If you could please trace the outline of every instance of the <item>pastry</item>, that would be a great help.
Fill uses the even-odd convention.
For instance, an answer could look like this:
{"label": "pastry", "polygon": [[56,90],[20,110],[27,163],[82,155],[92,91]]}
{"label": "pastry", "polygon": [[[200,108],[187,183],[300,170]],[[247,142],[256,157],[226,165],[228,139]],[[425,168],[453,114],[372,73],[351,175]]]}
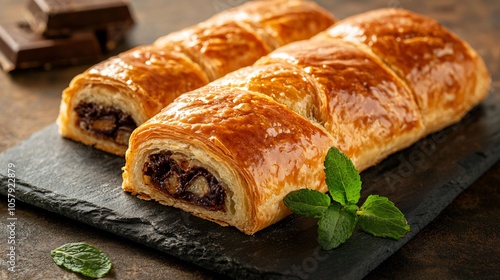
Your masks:
{"label": "pastry", "polygon": [[[462,40],[433,19],[404,10],[398,9],[382,9],[347,18],[335,25],[322,35],[338,38],[357,44],[362,44],[368,46],[370,51],[379,57],[404,80],[413,91],[418,104],[421,109],[426,128],[426,134],[439,130],[459,120],[467,112],[484,98],[491,82],[486,68],[483,61],[467,42]],[[384,25],[377,20],[384,18]]]}
{"label": "pastry", "polygon": [[204,87],[192,92],[181,95],[163,111],[134,131],[126,157],[123,188],[145,199],[153,199],[165,204],[175,206],[223,225],[232,225],[250,234],[284,217],[288,212],[281,201],[283,194],[302,186],[322,186],[322,191],[326,191],[323,169],[317,167],[322,165],[327,149],[334,143],[328,133],[320,126],[309,121],[263,94],[230,88]]}
{"label": "pastry", "polygon": [[[182,95],[132,133],[123,174],[123,189],[144,199],[152,199],[164,204],[174,206],[220,224],[234,226],[246,234],[252,234],[280,220],[290,212],[283,203],[284,196],[293,190],[308,188],[326,192],[323,168],[324,157],[329,147],[335,146],[345,153],[360,171],[374,165],[392,153],[405,148],[434,131],[460,119],[470,109],[486,97],[490,81],[484,62],[467,44],[429,18],[400,9],[382,9],[343,20],[326,31],[308,40],[288,44],[259,59],[254,65],[240,69],[199,89]],[[420,77],[429,77],[428,73],[433,73],[432,85]],[[402,24],[402,29],[389,27],[396,21]],[[390,39],[385,37],[392,32],[399,32]],[[404,59],[405,63],[391,60]],[[406,20],[414,23],[403,24]]]}
{"label": "pastry", "polygon": [[[321,124],[335,140],[335,146],[347,155],[360,171],[375,164],[388,155],[409,145],[422,137],[423,125],[419,108],[411,91],[404,81],[400,78],[377,57],[365,50],[343,40],[317,37],[312,40],[302,41],[282,47],[269,55],[260,59],[254,67],[245,68],[213,83],[215,85],[240,87],[253,91],[264,93],[310,120]],[[301,70],[291,68],[287,72],[287,78],[276,80],[282,74],[273,68],[283,68],[292,66]],[[295,92],[306,94],[306,97],[294,97]],[[309,99],[309,105],[303,104]]]}
{"label": "pastry", "polygon": [[313,2],[302,0],[272,0],[270,1],[252,1],[235,8],[224,11],[199,24],[159,38],[151,45],[137,47],[97,64],[74,78],[68,88],[64,90],[58,120],[60,134],[66,137],[117,155],[124,155],[130,134],[135,128],[157,113],[181,94],[198,88],[232,71],[252,64],[258,59],[278,47],[290,42],[309,38],[333,24],[334,20],[330,14]]}

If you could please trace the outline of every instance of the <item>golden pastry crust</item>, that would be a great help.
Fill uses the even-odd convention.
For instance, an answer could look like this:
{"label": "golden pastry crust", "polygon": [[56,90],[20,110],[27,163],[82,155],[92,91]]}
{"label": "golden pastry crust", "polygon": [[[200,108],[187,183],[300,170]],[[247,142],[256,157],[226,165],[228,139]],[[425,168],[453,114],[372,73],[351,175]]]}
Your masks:
{"label": "golden pastry crust", "polygon": [[320,121],[335,140],[335,146],[346,154],[360,171],[377,163],[388,155],[409,145],[422,137],[423,129],[420,111],[411,91],[399,77],[379,59],[362,48],[344,41],[328,38],[317,37],[313,40],[297,42],[287,45],[260,59],[256,64],[287,63],[298,66],[314,79],[318,86],[318,100],[324,100],[318,104]]}
{"label": "golden pastry crust", "polygon": [[141,46],[133,49],[111,58],[92,67],[72,80],[70,85],[63,93],[59,116],[57,121],[61,135],[105,151],[123,156],[127,148],[127,141],[117,141],[103,135],[82,131],[80,118],[74,109],[82,102],[98,104],[105,107],[113,107],[131,116],[136,125],[141,124],[158,112],[166,105],[179,95],[194,88],[200,87],[208,83],[208,78],[198,65],[181,53],[162,50],[149,46]]}
{"label": "golden pastry crust", "polygon": [[330,28],[323,34],[358,44],[366,45],[401,77],[405,80],[414,92],[418,103],[422,110],[427,134],[441,129],[457,121],[474,106],[486,97],[489,88],[490,80],[487,70],[483,61],[469,45],[433,19],[401,9],[381,9],[346,18]]}
{"label": "golden pastry crust", "polygon": [[168,35],[158,39],[154,44],[158,48],[178,51],[186,54],[195,62],[201,66],[211,81],[221,77],[226,74],[247,65],[251,65],[259,58],[267,54],[272,50],[270,46],[266,44],[262,38],[252,30],[237,22],[209,22],[177,32]]}
{"label": "golden pastry crust", "polygon": [[[133,125],[125,128],[118,123],[125,118],[129,124],[129,118],[139,125],[157,113],[165,106],[181,94],[198,88],[232,71],[252,64],[259,58],[285,43],[297,40],[309,38],[333,24],[334,20],[330,14],[314,3],[302,0],[273,0],[269,1],[252,1],[214,16],[204,22],[160,38],[151,45],[139,47],[97,64],[75,78],[63,93],[58,120],[61,135],[108,152],[123,156],[127,146],[126,141],[127,133]],[[305,20],[306,24],[296,21]],[[104,129],[104,133],[100,130],[94,128]]]}
{"label": "golden pastry crust", "polygon": [[[309,40],[292,43],[276,50],[256,62],[253,66],[240,69],[193,92],[182,95],[161,112],[136,130],[131,137],[123,175],[123,187],[126,191],[184,209],[197,215],[224,225],[232,225],[249,235],[285,217],[289,212],[281,201],[290,191],[306,187],[326,191],[323,168],[324,156],[330,146],[336,146],[351,158],[359,171],[366,169],[389,155],[410,145],[435,130],[456,121],[486,96],[489,78],[482,61],[468,45],[429,19],[401,10],[387,9],[368,13],[348,19]],[[171,176],[170,170],[197,169],[193,166],[201,167],[220,181],[226,194],[223,211],[213,205],[196,204],[189,199],[176,197],[180,179]],[[184,186],[183,190],[206,196],[215,195],[197,180],[195,186]],[[390,32],[404,32],[406,37],[396,37]],[[395,29],[396,23],[400,23],[401,30]]]}
{"label": "golden pastry crust", "polygon": [[[192,212],[197,215],[224,225],[233,225],[247,234],[251,234],[281,219],[290,213],[281,200],[288,192],[306,186],[325,192],[324,173],[321,168],[327,149],[333,144],[332,140],[326,131],[264,95],[243,90],[208,86],[183,95],[157,115],[135,130],[131,136],[130,147],[127,152],[123,176],[124,180],[123,187],[126,191]],[[182,154],[187,159],[195,159],[195,165],[205,168],[221,182],[227,194],[223,211],[214,211],[181,199],[175,199],[164,190],[151,186],[149,178],[143,176],[144,165],[149,154],[163,152],[168,151]]]}
{"label": "golden pastry crust", "polygon": [[250,1],[240,6],[225,11],[214,16],[211,20],[219,22],[231,21],[236,17],[240,23],[248,25],[260,35],[272,49],[282,46],[289,43],[310,38],[312,34],[318,33],[318,30],[324,30],[333,24],[335,20],[330,13],[312,1],[298,0],[275,0],[271,2],[265,1]]}
{"label": "golden pastry crust", "polygon": [[281,63],[277,62],[271,64],[255,65],[243,68],[228,74],[223,78],[210,83],[211,86],[238,88],[261,93],[269,96],[279,103],[283,104],[300,115],[314,122],[321,122],[322,118],[319,112],[320,104],[324,104],[324,96],[320,94],[319,86],[315,80],[300,67],[287,63]]}
{"label": "golden pastry crust", "polygon": [[153,43],[160,48],[172,49],[186,53],[190,58],[201,66],[212,81],[221,77],[226,74],[238,69],[243,65],[251,65],[259,58],[280,46],[296,41],[307,39],[334,24],[334,19],[329,13],[313,2],[301,0],[275,0],[270,3],[266,1],[253,1],[217,14],[208,20],[195,26],[161,37]]}

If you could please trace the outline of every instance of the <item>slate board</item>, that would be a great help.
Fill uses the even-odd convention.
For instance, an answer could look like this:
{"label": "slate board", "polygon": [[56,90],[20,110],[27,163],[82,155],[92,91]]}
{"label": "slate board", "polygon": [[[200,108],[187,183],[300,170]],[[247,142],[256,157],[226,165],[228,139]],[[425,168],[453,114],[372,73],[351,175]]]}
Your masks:
{"label": "slate board", "polygon": [[476,108],[459,123],[424,139],[406,150],[393,155],[378,165],[362,173],[363,186],[362,201],[368,193],[388,196],[405,214],[413,230],[405,237],[398,241],[374,237],[357,230],[352,238],[335,250],[326,252],[321,250],[316,242],[316,220],[293,215],[253,236],[247,236],[232,228],[225,228],[193,216],[177,209],[138,199],[121,191],[121,167],[125,164],[123,159],[60,137],[54,124],[35,134],[30,138],[0,155],[0,193],[7,194],[7,163],[14,163],[17,183],[16,194],[17,199],[66,216],[146,245],[201,266],[235,278],[360,279],[402,246],[432,220],[460,193],[500,158],[500,95],[493,92],[486,101]]}

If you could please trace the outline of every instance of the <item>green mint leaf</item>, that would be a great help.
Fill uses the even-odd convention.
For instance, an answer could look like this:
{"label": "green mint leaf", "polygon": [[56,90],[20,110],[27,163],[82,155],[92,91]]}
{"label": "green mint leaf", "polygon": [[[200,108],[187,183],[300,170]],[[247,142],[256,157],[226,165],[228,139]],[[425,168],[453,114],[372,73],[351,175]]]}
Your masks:
{"label": "green mint leaf", "polygon": [[301,189],[296,191],[291,192],[285,196],[284,200],[284,204],[288,207],[295,213],[309,217],[320,218],[325,211],[331,203],[330,197],[327,195],[315,190],[305,189]]}
{"label": "green mint leaf", "polygon": [[386,197],[382,197],[377,195],[370,195],[363,204],[358,212],[359,215],[358,222],[361,228],[365,231],[379,237],[389,237],[397,240],[404,236],[410,229],[410,228],[402,212],[390,201]]}
{"label": "green mint leaf", "polygon": [[351,204],[355,204],[359,201],[361,188],[361,180],[357,170],[349,158],[336,148],[332,146],[329,150],[325,159],[324,166],[325,164],[326,183],[328,186],[329,192],[333,199],[343,206]]}
{"label": "green mint leaf", "polygon": [[349,205],[348,205],[344,207],[344,210],[347,211],[351,212],[352,214],[357,215],[357,210],[358,212],[359,208],[357,205],[353,204]]}
{"label": "green mint leaf", "polygon": [[336,203],[329,206],[318,222],[318,242],[324,250],[329,250],[337,247],[343,243],[349,238],[350,238],[354,230],[356,223],[356,214],[340,206],[340,205]]}
{"label": "green mint leaf", "polygon": [[86,276],[94,278],[100,278],[107,274],[111,268],[111,262],[107,255],[102,252],[98,249],[86,243],[69,243],[51,251],[52,258],[57,265],[62,266],[74,272],[80,273]]}

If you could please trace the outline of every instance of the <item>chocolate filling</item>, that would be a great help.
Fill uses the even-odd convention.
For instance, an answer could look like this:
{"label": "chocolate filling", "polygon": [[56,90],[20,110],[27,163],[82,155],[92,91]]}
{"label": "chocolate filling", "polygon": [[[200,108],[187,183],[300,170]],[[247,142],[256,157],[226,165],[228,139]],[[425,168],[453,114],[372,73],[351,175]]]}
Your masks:
{"label": "chocolate filling", "polygon": [[131,116],[118,109],[108,106],[103,106],[95,103],[81,102],[75,107],[75,112],[77,113],[78,117],[77,123],[79,127],[96,135],[110,139],[112,139],[119,144],[124,145],[128,145],[128,141],[131,133],[137,126]]}
{"label": "chocolate filling", "polygon": [[196,205],[204,207],[212,211],[224,211],[225,191],[214,175],[204,168],[197,166],[191,166],[187,161],[183,160],[183,156],[170,152],[165,152],[150,154],[143,167],[143,175],[150,177],[145,180],[151,182],[153,186],[175,198],[181,199]]}

